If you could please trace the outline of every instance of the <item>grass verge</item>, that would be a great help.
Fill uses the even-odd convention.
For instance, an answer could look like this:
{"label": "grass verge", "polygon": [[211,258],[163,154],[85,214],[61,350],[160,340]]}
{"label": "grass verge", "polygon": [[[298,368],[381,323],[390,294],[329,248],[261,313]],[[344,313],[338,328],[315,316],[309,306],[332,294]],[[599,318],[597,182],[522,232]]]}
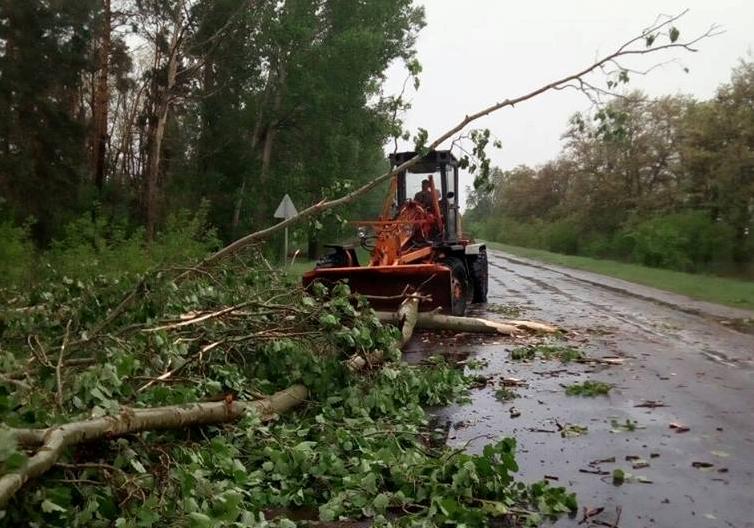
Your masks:
{"label": "grass verge", "polygon": [[304,260],[306,259],[299,260],[297,259],[292,265],[288,265],[281,268],[290,276],[299,280],[300,280],[305,272],[313,270],[315,266],[316,262],[311,260]]}
{"label": "grass verge", "polygon": [[527,248],[492,242],[486,242],[490,248],[505,251],[514,255],[543,262],[597,273],[685,295],[695,299],[740,308],[754,310],[754,281],[746,281],[699,274],[693,274],[614,261],[554,253],[543,250]]}

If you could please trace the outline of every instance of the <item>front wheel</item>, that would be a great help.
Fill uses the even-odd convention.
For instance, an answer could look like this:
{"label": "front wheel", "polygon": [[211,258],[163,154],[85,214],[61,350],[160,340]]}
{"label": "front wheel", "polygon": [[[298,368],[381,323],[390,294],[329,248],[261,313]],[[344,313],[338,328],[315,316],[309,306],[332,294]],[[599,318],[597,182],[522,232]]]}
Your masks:
{"label": "front wheel", "polygon": [[461,259],[451,257],[444,260],[443,264],[449,268],[451,272],[451,311],[452,315],[459,316],[465,315],[467,304],[470,303],[472,291],[466,267]]}
{"label": "front wheel", "polygon": [[486,248],[481,247],[477,256],[470,262],[471,280],[473,287],[473,303],[483,303],[487,302],[488,288],[488,262]]}

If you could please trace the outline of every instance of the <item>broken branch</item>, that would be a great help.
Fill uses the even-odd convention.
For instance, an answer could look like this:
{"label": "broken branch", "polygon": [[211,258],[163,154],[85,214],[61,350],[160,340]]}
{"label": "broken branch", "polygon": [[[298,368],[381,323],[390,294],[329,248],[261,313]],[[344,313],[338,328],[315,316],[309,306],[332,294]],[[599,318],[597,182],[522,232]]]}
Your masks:
{"label": "broken branch", "polygon": [[32,429],[10,430],[20,444],[41,444],[38,450],[20,470],[0,477],[0,508],[4,507],[13,496],[26,482],[43,474],[56,464],[68,447],[85,442],[149,430],[165,430],[235,421],[248,412],[257,412],[263,420],[267,420],[300,404],[307,398],[308,390],[302,385],[294,385],[265,399],[250,402],[232,401],[208,402],[139,409],[124,408],[119,415],[82,420],[46,429],[36,430]]}
{"label": "broken branch", "polygon": [[[418,328],[430,330],[444,330],[461,332],[484,333],[495,333],[505,335],[514,335],[519,333],[519,329],[515,326],[483,319],[470,317],[449,316],[432,313],[418,313],[415,325]],[[403,323],[398,312],[394,313],[390,312],[377,312],[377,316],[381,321],[391,323],[398,325]]]}
{"label": "broken branch", "polygon": [[[429,143],[426,149],[431,151],[466,128],[469,124],[506,107],[511,107],[534,98],[549,91],[557,90],[570,83],[581,80],[589,74],[602,69],[606,64],[613,64],[622,57],[639,56],[670,50],[693,52],[698,51],[693,46],[703,39],[710,38],[720,33],[718,27],[713,25],[707,31],[687,41],[671,41],[665,44],[649,47],[642,45],[646,36],[662,29],[685,15],[688,10],[684,10],[680,14],[657,21],[638,35],[626,41],[613,51],[573,74],[568,75],[539,87],[524,94],[497,102],[474,113],[466,115],[461,121]],[[345,195],[331,200],[323,199],[317,203],[299,212],[299,214],[273,225],[240,238],[204,259],[197,268],[204,268],[214,264],[236,253],[242,249],[284,229],[330,209],[351,203],[357,198],[369,192],[381,184],[413,166],[421,160],[422,154],[417,155]],[[187,271],[178,278],[184,278],[191,272]]]}

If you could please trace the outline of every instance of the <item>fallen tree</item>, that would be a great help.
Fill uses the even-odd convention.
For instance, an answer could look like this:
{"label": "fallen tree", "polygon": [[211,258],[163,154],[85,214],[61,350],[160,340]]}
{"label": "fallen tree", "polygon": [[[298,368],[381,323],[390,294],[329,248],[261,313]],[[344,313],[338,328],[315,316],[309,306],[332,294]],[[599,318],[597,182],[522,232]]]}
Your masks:
{"label": "fallen tree", "polygon": [[[416,324],[420,297],[415,295],[409,295],[401,304],[398,310],[394,315],[393,323],[400,327],[401,332],[400,347],[404,346],[412,337],[414,328]],[[368,354],[356,355],[348,359],[346,363],[349,370],[354,371],[361,370],[370,365],[378,364],[384,362],[384,356],[383,352],[379,350]]]}
{"label": "fallen tree", "polygon": [[304,402],[307,396],[307,389],[302,385],[294,385],[267,398],[251,402],[233,401],[206,402],[141,409],[124,408],[118,415],[83,420],[45,429],[31,429],[9,430],[17,442],[25,447],[36,446],[36,452],[20,470],[0,476],[0,510],[2,510],[15,493],[27,482],[44,474],[60,460],[66,449],[81,443],[111,438],[144,431],[155,430],[177,429],[203,425],[220,424],[235,421],[245,414],[251,412],[258,414],[262,420],[268,420]]}
{"label": "fallen tree", "polygon": [[[122,314],[121,326],[88,341],[80,339],[82,314],[89,314],[98,289],[111,286],[98,279],[74,285],[59,281],[45,286],[46,296],[21,291],[15,305],[0,308],[6,324],[0,382],[0,420],[15,428],[0,428],[0,527],[35,524],[49,526],[137,524],[151,518],[153,525],[193,524],[210,526],[216,520],[237,523],[295,505],[316,513],[311,520],[370,519],[410,501],[409,520],[431,526],[474,521],[478,526],[490,517],[489,500],[515,505],[511,523],[538,510],[543,494],[563,512],[575,509],[575,498],[563,489],[523,485],[513,480],[515,440],[502,438],[477,455],[459,453],[443,445],[423,408],[448,404],[465,395],[473,380],[461,370],[443,362],[412,366],[396,361],[398,344],[409,339],[419,320],[417,299],[408,299],[400,309],[401,333],[383,323],[343,284],[305,294],[262,265],[250,270],[241,262],[231,262],[179,284],[136,297],[133,306]],[[461,488],[453,478],[470,464],[486,467],[485,476]],[[265,419],[308,399],[307,412],[261,424],[255,415]],[[264,398],[263,388],[293,386],[288,392]],[[436,498],[458,505],[452,513],[434,507]],[[349,372],[384,363],[366,375]],[[392,466],[390,479],[381,478],[387,460]],[[60,334],[70,333],[69,346],[61,347]],[[110,416],[89,419],[93,410]],[[35,307],[31,310],[14,310],[15,306]],[[174,401],[199,403],[174,406]]]}
{"label": "fallen tree", "polygon": [[[474,317],[448,316],[430,312],[420,312],[414,315],[414,325],[419,329],[493,334],[497,334],[509,336],[519,334],[523,330],[538,332],[553,333],[560,331],[556,326],[530,321],[508,321],[500,322]],[[377,316],[381,321],[399,325],[403,325],[403,319],[400,312],[377,312]]]}

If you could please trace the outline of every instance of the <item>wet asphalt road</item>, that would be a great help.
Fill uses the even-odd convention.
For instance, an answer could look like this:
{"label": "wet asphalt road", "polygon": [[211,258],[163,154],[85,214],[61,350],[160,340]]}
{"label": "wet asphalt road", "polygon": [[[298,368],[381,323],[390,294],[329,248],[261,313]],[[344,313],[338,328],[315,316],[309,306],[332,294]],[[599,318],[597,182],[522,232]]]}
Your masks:
{"label": "wet asphalt road", "polygon": [[[493,251],[490,261],[490,292],[488,306],[474,307],[474,314],[501,320],[500,307],[521,309],[520,318],[556,323],[569,332],[562,341],[580,348],[590,357],[616,356],[625,359],[621,365],[562,364],[556,361],[511,362],[509,352],[531,338],[443,339],[444,352],[480,360],[484,366],[475,372],[489,377],[490,384],[472,392],[472,404],[445,409],[440,414],[452,424],[447,443],[478,453],[485,444],[508,435],[518,439],[519,478],[528,481],[550,478],[553,484],[566,486],[576,492],[581,510],[576,518],[561,518],[555,526],[578,526],[584,508],[605,508],[594,520],[612,527],[620,512],[619,527],[721,527],[754,528],[754,337],[717,322],[723,318],[749,314],[707,304],[703,315],[693,315],[697,307],[680,299],[623,283],[616,289],[612,280],[557,268],[544,267]],[[565,396],[563,385],[590,379],[604,381],[614,386],[609,395],[593,398]],[[528,386],[514,389],[520,397],[500,403],[494,395],[503,378],[521,378]],[[436,352],[438,344],[432,337],[418,337],[407,353]],[[588,432],[582,436],[563,438],[557,430],[568,423],[588,427]],[[636,477],[614,486],[611,474],[617,467]],[[635,431],[615,430],[611,422],[637,421]],[[636,407],[647,400],[662,402],[663,408]],[[686,425],[688,432],[675,432],[670,423]],[[636,456],[649,465],[633,470]],[[522,413],[512,418],[511,406]],[[693,467],[697,462],[709,467]]]}

